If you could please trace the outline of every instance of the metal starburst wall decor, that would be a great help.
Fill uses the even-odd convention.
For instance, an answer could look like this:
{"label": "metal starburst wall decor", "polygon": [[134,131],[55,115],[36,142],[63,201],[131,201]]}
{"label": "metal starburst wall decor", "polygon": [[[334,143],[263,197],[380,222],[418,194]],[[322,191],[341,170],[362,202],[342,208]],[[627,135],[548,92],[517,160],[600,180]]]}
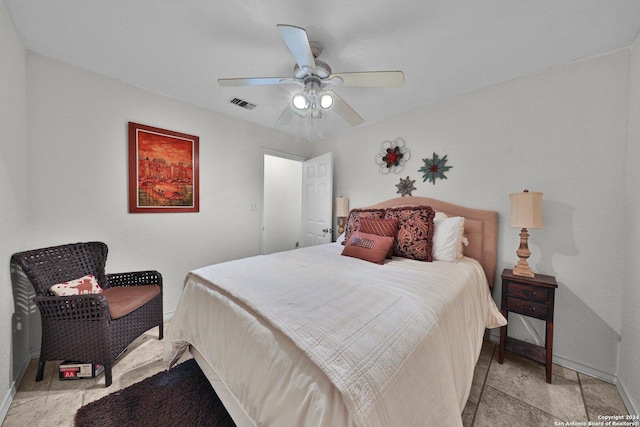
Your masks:
{"label": "metal starburst wall decor", "polygon": [[395,185],[398,189],[396,193],[401,195],[401,197],[407,196],[411,196],[412,195],[412,191],[417,189],[414,186],[415,180],[410,180],[409,176],[408,176],[404,179],[400,178],[400,183]]}
{"label": "metal starburst wall decor", "polygon": [[423,182],[426,182],[428,180],[434,184],[437,178],[447,179],[444,173],[450,170],[453,166],[444,166],[447,161],[447,154],[440,159],[438,155],[434,151],[432,159],[423,159],[424,165],[418,171],[423,173]]}
{"label": "metal starburst wall decor", "polygon": [[400,138],[397,138],[393,141],[384,141],[380,147],[380,151],[376,156],[375,161],[379,168],[380,173],[384,175],[388,174],[391,172],[398,174],[403,171],[406,163],[411,158],[411,151],[406,146],[404,139]]}

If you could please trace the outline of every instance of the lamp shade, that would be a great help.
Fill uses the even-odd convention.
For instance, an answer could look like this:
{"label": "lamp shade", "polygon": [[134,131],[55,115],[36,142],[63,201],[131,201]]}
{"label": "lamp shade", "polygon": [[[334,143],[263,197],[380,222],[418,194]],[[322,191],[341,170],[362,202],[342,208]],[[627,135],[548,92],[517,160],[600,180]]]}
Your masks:
{"label": "lamp shade", "polygon": [[347,197],[339,196],[341,197],[336,197],[335,201],[336,217],[347,217],[349,214],[349,200]]}
{"label": "lamp shade", "polygon": [[530,192],[526,190],[523,192],[510,194],[511,204],[511,208],[510,227],[525,228],[542,228],[543,226],[542,212],[541,208],[543,192]]}

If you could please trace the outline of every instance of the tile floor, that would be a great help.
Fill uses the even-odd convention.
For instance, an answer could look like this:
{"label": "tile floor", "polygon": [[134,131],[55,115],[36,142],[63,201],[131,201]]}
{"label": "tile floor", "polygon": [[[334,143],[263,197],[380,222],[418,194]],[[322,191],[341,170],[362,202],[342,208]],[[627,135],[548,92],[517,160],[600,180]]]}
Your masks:
{"label": "tile floor", "polygon": [[[553,385],[546,384],[543,365],[507,354],[503,366],[497,362],[497,345],[486,341],[476,367],[471,393],[463,413],[464,426],[481,427],[517,426],[522,427],[554,426],[556,421],[573,422],[598,420],[598,415],[615,415],[628,414],[615,385],[554,365]],[[38,361],[32,359],[1,427],[72,426],[75,413],[81,406],[141,380],[165,369],[162,359],[163,341],[157,341],[157,329],[153,328],[135,341],[113,369],[113,385],[108,388],[104,388],[104,374],[93,380],[61,381],[57,379],[57,363],[47,363],[45,370],[45,379],[37,384],[34,380]]]}
{"label": "tile floor", "polygon": [[522,427],[557,426],[563,423],[597,421],[599,415],[626,415],[628,412],[615,385],[581,373],[554,364],[552,384],[546,383],[545,370],[544,366],[536,362],[506,353],[504,364],[498,364],[498,347],[493,343],[485,342],[474,373],[474,379],[470,395],[463,413],[463,426],[486,427],[516,426]]}

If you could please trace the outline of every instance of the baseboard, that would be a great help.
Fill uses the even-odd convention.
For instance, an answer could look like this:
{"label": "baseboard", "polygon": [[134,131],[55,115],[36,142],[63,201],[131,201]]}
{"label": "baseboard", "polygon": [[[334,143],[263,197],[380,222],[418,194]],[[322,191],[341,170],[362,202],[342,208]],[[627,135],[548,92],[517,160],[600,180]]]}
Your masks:
{"label": "baseboard", "polygon": [[613,375],[607,373],[591,367],[572,361],[556,354],[553,354],[553,362],[559,365],[573,370],[580,373],[594,377],[613,384],[618,384],[617,376]]}
{"label": "baseboard", "polygon": [[[574,360],[567,359],[554,353],[553,356],[553,363],[557,364],[581,373],[600,379],[609,383],[617,384],[619,379],[615,376],[591,367],[572,361]],[[491,330],[491,340],[497,344],[500,343],[500,328],[495,328]]]}
{"label": "baseboard", "polygon": [[635,402],[631,399],[626,391],[625,385],[623,380],[618,379],[616,386],[622,398],[627,409],[631,415],[640,415],[640,407],[637,402]]}
{"label": "baseboard", "polygon": [[3,422],[8,412],[10,406],[17,391],[17,387],[16,384],[20,384],[14,382],[12,386],[8,391],[3,401],[3,404],[1,409],[0,410],[0,418]]}
{"label": "baseboard", "polygon": [[640,412],[637,404],[630,398],[623,381],[618,377],[601,371],[566,359],[556,355],[553,356],[554,363],[581,373],[597,378],[615,385],[629,414],[634,415],[638,415]]}
{"label": "baseboard", "polygon": [[[565,358],[554,353],[553,356],[553,362],[559,365],[573,370],[602,380],[610,383],[617,384],[617,377],[602,371],[596,369],[573,361]],[[499,328],[495,328],[491,330],[490,340],[499,344],[500,340],[499,332]]]}
{"label": "baseboard", "polygon": [[32,350],[26,355],[21,368],[15,380],[11,385],[2,403],[2,407],[0,410],[0,420],[4,421],[14,397],[17,392],[17,389],[23,378],[30,363],[31,359],[39,357],[39,349],[37,350]]}

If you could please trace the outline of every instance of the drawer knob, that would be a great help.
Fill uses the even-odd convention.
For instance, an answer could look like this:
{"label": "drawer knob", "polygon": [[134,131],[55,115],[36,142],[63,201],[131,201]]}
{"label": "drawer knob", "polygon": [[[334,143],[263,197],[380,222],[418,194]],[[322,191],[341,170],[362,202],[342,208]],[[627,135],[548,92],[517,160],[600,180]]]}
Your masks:
{"label": "drawer knob", "polygon": [[[517,308],[520,309],[524,309],[525,307],[521,304],[516,304]],[[536,311],[536,307],[526,307],[527,309],[531,311]]]}

